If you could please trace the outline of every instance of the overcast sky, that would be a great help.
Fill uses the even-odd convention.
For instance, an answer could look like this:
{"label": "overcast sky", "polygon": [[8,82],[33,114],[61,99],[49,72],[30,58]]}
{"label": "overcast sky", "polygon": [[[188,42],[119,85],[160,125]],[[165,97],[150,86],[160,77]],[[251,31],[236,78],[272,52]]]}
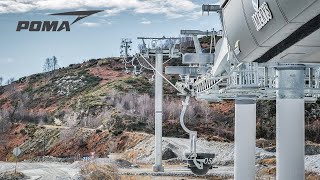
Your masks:
{"label": "overcast sky", "polygon": [[[209,30],[213,28],[219,30],[221,26],[217,15],[213,12],[209,17],[207,14],[202,16],[201,7],[202,4],[214,4],[218,0],[200,0],[196,1],[186,0],[0,0],[0,75],[6,79],[11,77],[18,78],[36,73],[42,72],[44,60],[48,57],[57,56],[60,66],[68,66],[69,64],[82,62],[87,59],[119,56],[119,49],[121,38],[132,38],[135,48],[139,42],[135,37],[142,36],[178,36],[181,29],[190,29]],[[18,21],[50,21],[55,20],[62,21],[66,20],[72,22],[77,17],[69,16],[52,16],[47,14],[79,10],[104,10],[104,11],[92,16],[83,19],[71,26],[71,32],[62,31],[58,32],[32,32],[26,31],[16,32],[17,25]]]}

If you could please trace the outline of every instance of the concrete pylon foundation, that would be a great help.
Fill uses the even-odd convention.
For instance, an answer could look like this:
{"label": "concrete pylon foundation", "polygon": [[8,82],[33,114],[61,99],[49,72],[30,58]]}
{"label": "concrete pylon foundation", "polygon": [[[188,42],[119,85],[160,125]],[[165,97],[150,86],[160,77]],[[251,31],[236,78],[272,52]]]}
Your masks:
{"label": "concrete pylon foundation", "polygon": [[162,131],[163,103],[163,81],[162,77],[163,71],[163,55],[162,50],[158,49],[156,53],[155,62],[155,67],[157,71],[155,77],[155,163],[153,166],[153,171],[156,172],[163,172],[164,168],[162,164]]}
{"label": "concrete pylon foundation", "polygon": [[235,164],[234,169],[234,180],[255,180],[255,155],[256,141],[255,143],[256,137],[256,100],[248,98],[240,98],[235,100],[235,142],[234,157],[235,155],[234,164]]}
{"label": "concrete pylon foundation", "polygon": [[277,89],[276,110],[276,146],[277,168],[276,172],[277,180],[304,180],[305,178],[304,171],[305,141],[305,121],[304,110],[305,112],[304,103],[304,73],[305,67],[302,65],[282,65],[276,68],[276,85]]}

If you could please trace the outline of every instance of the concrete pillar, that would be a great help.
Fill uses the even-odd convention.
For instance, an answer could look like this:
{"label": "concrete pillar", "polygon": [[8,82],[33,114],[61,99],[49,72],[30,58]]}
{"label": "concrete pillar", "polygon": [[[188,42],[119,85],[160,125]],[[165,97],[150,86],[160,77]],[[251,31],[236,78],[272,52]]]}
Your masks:
{"label": "concrete pillar", "polygon": [[234,180],[255,180],[255,164],[256,132],[256,102],[254,99],[246,98],[238,98],[235,103],[235,144],[234,157],[235,155],[234,164]]}
{"label": "concrete pillar", "polygon": [[304,73],[305,67],[302,65],[282,65],[276,68],[276,81],[277,93],[276,106],[277,110],[276,117],[276,142],[277,170],[276,172],[277,180],[304,180],[304,172],[305,139],[304,102]]}
{"label": "concrete pillar", "polygon": [[164,171],[164,167],[162,165],[162,123],[163,111],[162,113],[163,107],[163,81],[162,77],[163,71],[163,55],[162,50],[157,50],[156,55],[155,63],[155,67],[156,69],[159,73],[156,72],[155,79],[155,163],[153,167],[153,171],[156,172],[162,172]]}

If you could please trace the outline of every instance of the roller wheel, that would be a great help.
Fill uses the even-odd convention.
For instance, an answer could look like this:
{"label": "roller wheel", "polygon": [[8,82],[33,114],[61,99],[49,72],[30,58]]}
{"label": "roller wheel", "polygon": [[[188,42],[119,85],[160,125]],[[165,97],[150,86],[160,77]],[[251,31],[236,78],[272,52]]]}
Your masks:
{"label": "roller wheel", "polygon": [[199,169],[196,167],[190,167],[191,170],[194,174],[199,175],[203,175],[207,174],[208,170],[209,172],[210,167],[206,165],[205,166],[204,164],[203,169]]}

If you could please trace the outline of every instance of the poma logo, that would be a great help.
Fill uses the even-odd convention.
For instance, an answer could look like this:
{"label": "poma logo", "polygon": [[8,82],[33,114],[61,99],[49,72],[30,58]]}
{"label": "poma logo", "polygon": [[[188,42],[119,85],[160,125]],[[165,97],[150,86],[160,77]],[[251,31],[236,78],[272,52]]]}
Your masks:
{"label": "poma logo", "polygon": [[62,21],[60,24],[59,21],[19,21],[18,23],[16,31],[26,30],[33,31],[61,31],[65,29],[66,31],[70,31],[70,26],[80,20],[89,16],[100,12],[104,10],[94,10],[90,11],[78,11],[59,13],[51,14],[49,15],[68,16],[78,16],[71,24],[67,21]]}

